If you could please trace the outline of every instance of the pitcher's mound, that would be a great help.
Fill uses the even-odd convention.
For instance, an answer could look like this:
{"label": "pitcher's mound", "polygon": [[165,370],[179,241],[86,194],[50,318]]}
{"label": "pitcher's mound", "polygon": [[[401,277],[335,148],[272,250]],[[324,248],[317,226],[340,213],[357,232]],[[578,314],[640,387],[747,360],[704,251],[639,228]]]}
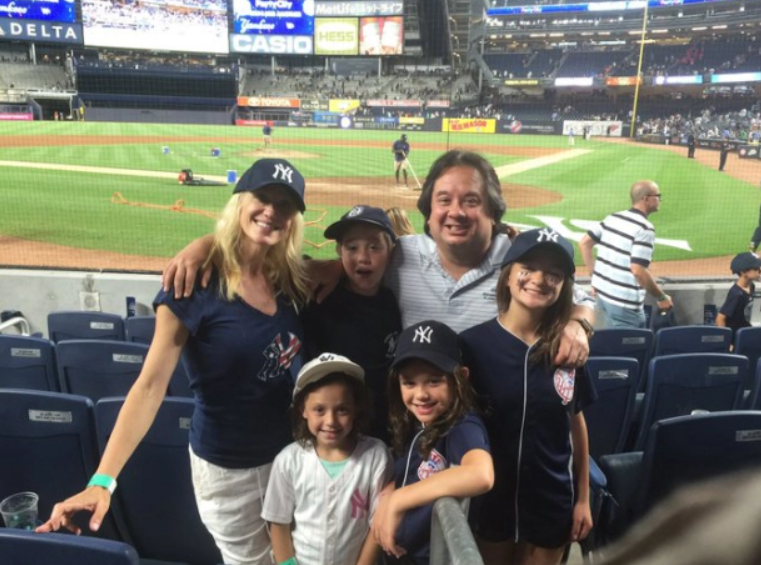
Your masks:
{"label": "pitcher's mound", "polygon": [[254,157],[258,159],[265,158],[280,158],[284,159],[293,158],[306,159],[319,158],[318,154],[292,150],[281,150],[276,148],[268,149],[259,148],[253,151],[239,153],[240,155],[248,157]]}

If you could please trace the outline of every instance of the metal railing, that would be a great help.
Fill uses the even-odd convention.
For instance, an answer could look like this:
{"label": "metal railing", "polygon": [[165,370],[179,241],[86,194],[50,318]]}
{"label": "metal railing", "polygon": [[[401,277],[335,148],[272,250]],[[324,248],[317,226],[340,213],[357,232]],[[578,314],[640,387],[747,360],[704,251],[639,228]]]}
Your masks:
{"label": "metal railing", "polygon": [[439,498],[434,504],[431,525],[430,563],[437,565],[484,565],[462,507],[458,501],[450,497]]}

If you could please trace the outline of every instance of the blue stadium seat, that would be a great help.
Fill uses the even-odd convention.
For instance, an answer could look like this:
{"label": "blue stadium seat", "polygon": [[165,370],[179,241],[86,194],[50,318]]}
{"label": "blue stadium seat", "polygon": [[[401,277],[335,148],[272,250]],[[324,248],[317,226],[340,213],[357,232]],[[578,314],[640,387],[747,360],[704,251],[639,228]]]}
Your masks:
{"label": "blue stadium seat", "polygon": [[690,354],[655,357],[650,361],[644,402],[643,415],[636,445],[640,451],[645,444],[651,427],[656,421],[679,416],[689,415],[696,410],[712,412],[734,410],[740,407],[743,395],[743,388],[748,370],[748,362],[745,357],[720,353],[696,353]]}
{"label": "blue stadium seat", "polygon": [[638,362],[640,370],[640,389],[644,388],[644,378],[652,350],[653,332],[649,329],[627,328],[608,328],[595,331],[590,341],[590,357],[602,356],[607,357],[622,357],[635,358]]}
{"label": "blue stadium seat", "polygon": [[139,564],[137,553],[131,546],[122,542],[77,536],[58,533],[42,534],[20,530],[1,528],[0,533],[0,553],[3,565],[135,565]]}
{"label": "blue stadium seat", "polygon": [[[114,495],[119,507],[118,519],[123,520],[121,525],[142,558],[184,562],[193,565],[207,565],[221,562],[220,556],[211,536],[201,522],[193,494],[188,447],[189,427],[194,405],[190,399],[167,398],[163,402],[149,431],[119,476],[119,486]],[[110,436],[123,403],[123,398],[102,399],[97,403],[96,412],[99,443],[102,451]]]}
{"label": "blue stadium seat", "polygon": [[[93,404],[89,399],[79,396],[50,392],[15,390],[0,390],[0,450],[3,462],[0,466],[0,500],[16,492],[31,491],[39,495],[39,518],[48,518],[54,504],[67,498],[83,489],[97,467],[98,455]],[[106,517],[97,536],[120,540],[111,519]],[[83,512],[76,521],[86,534],[90,533],[87,523],[90,516]],[[5,562],[0,551],[0,562]]]}
{"label": "blue stadium seat", "polygon": [[696,325],[697,326],[681,326],[662,329],[656,333],[654,343],[654,356],[671,355],[690,353],[727,353],[732,339],[732,329],[724,327]]}
{"label": "blue stadium seat", "polygon": [[0,334],[0,388],[13,388],[57,392],[59,388],[56,369],[55,346],[51,341],[45,339],[22,336]]}
{"label": "blue stadium seat", "polygon": [[71,340],[58,343],[56,347],[59,380],[60,380],[61,391],[86,396],[95,401],[107,396],[125,396],[141,371],[148,349],[147,345],[122,341],[96,340]]}
{"label": "blue stadium seat", "polygon": [[55,343],[65,340],[82,339],[124,340],[124,320],[118,315],[99,312],[79,311],[60,311],[48,313],[48,336]]}
{"label": "blue stadium seat", "polygon": [[126,340],[131,342],[142,343],[146,345],[150,345],[155,331],[155,316],[134,316],[125,319],[125,332]]}
{"label": "blue stadium seat", "polygon": [[589,357],[585,368],[599,395],[598,400],[583,410],[588,429],[590,456],[597,459],[603,455],[620,452],[628,436],[634,409],[634,403],[639,384],[640,374],[638,362],[635,358],[615,357]]}
{"label": "blue stadium seat", "polygon": [[[733,353],[747,357],[749,361],[749,365],[751,372],[756,368],[759,358],[761,358],[761,326],[741,328],[736,332]],[[749,378],[745,385],[745,390],[752,389],[752,372]]]}
{"label": "blue stadium seat", "polygon": [[761,357],[756,362],[756,366],[751,366],[751,370],[749,371],[752,375],[752,383],[749,390],[749,394],[744,407],[749,410],[761,410]]}
{"label": "blue stadium seat", "polygon": [[[125,319],[125,329],[127,341],[150,345],[155,331],[155,317],[151,316],[138,316]],[[182,360],[180,360],[170,381],[168,389],[168,395],[178,397],[193,398],[193,393],[189,385],[189,380]]]}

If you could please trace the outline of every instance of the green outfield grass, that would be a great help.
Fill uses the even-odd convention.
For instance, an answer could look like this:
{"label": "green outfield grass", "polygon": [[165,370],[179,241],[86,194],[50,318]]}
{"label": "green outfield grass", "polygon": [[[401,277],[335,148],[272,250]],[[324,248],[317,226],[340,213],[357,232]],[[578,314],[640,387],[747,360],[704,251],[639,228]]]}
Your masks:
{"label": "green outfield grass", "polygon": [[[582,234],[587,222],[599,221],[608,213],[628,207],[628,188],[636,179],[649,178],[658,182],[664,195],[661,211],[652,217],[659,238],[687,241],[690,251],[659,244],[656,249],[658,260],[703,258],[736,253],[744,249],[757,220],[759,196],[757,187],[675,154],[644,145],[615,144],[577,139],[575,148],[592,150],[586,155],[510,176],[502,181],[554,191],[564,196],[561,202],[532,208],[509,209],[507,219],[512,223],[531,225],[559,222],[573,234]],[[193,237],[212,231],[214,220],[200,215],[111,203],[112,196],[116,191],[129,201],[168,207],[183,199],[185,207],[214,213],[220,210],[229,197],[232,187],[181,187],[176,180],[0,166],[3,181],[0,197],[3,213],[0,234],[82,248],[164,257],[172,255]],[[142,170],[175,173],[190,167],[196,175],[225,177],[230,168],[242,173],[254,160],[253,151],[261,145],[259,128],[238,127],[47,122],[26,124],[4,124],[0,134],[0,160]],[[275,148],[312,154],[312,158],[290,158],[307,179],[374,176],[391,179],[391,144],[400,132],[319,130],[278,128],[274,133]],[[565,137],[410,132],[411,159],[421,179],[435,158],[446,148],[462,147],[482,152],[497,167],[513,164],[532,157],[504,154],[504,147],[568,149]],[[146,136],[142,143],[50,146],[14,146],[14,137],[36,135],[42,143],[62,135]],[[319,224],[324,227],[347,210],[345,206],[318,206],[328,214]],[[315,257],[334,256],[333,246],[313,249],[306,246],[304,251]],[[307,228],[307,239],[321,243],[321,226]],[[422,218],[413,210],[412,220],[420,230]],[[222,150],[219,158],[210,157],[212,147]],[[307,220],[314,219],[317,209],[307,211]],[[414,210],[413,200],[405,200],[404,207]],[[163,146],[171,148],[168,156],[162,153]],[[394,194],[389,192],[389,204],[394,204]],[[757,166],[740,161],[736,166]],[[362,202],[362,194],[357,194],[355,202]]]}

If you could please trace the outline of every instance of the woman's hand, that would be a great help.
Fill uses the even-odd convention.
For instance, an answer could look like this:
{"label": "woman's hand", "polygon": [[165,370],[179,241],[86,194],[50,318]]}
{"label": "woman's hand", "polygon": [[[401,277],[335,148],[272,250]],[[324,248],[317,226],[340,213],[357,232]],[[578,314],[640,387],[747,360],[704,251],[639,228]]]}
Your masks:
{"label": "woman's hand", "polygon": [[97,532],[105,515],[110,508],[111,496],[105,488],[93,486],[55,505],[48,521],[36,528],[37,533],[57,531],[62,527],[78,535],[81,534],[81,530],[73,521],[75,515],[81,511],[88,511],[93,513],[89,523],[90,530]]}

